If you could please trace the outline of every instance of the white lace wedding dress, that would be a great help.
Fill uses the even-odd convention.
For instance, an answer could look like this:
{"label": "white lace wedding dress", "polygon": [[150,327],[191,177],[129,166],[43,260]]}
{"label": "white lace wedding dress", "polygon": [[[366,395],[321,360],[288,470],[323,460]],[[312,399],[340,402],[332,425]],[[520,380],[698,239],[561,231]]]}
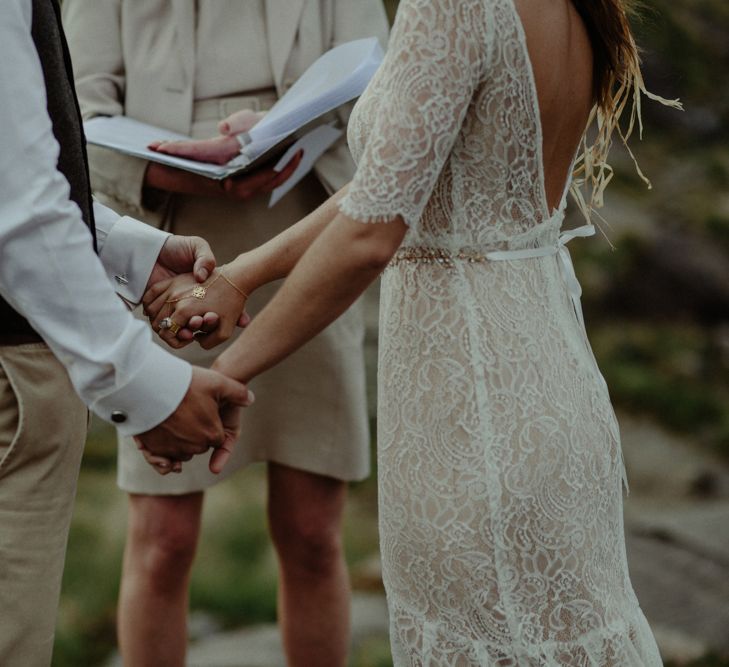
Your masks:
{"label": "white lace wedding dress", "polygon": [[550,212],[546,204],[538,104],[522,26],[512,0],[401,0],[386,60],[352,114],[348,138],[359,169],[340,208],[357,221],[378,222],[400,215],[410,227],[403,245],[383,275],[380,330],[379,407],[380,538],[395,664],[424,666],[573,667],[661,666],[658,650],[629,582],[622,522],[622,465],[618,429],[606,388],[590,350],[579,312],[579,290],[560,231],[564,212]]}

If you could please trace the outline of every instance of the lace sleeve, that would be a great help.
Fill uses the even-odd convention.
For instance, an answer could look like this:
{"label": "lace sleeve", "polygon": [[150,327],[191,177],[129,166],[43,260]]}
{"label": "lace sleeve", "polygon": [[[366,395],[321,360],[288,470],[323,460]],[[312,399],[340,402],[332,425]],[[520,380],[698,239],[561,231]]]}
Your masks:
{"label": "lace sleeve", "polygon": [[399,215],[411,227],[418,222],[457,137],[475,90],[482,78],[486,59],[486,36],[483,0],[401,0],[386,57],[363,101],[361,124],[365,129],[350,126],[350,144],[358,161],[358,167],[347,194],[340,203],[341,212],[356,220],[367,222],[388,221]]}

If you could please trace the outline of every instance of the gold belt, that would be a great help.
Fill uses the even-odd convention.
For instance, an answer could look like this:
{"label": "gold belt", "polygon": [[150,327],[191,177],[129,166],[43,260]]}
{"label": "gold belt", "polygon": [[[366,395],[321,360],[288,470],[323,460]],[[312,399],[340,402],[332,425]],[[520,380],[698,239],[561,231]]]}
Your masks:
{"label": "gold belt", "polygon": [[414,264],[418,263],[431,264],[439,264],[447,268],[453,268],[457,261],[464,261],[470,263],[485,263],[488,259],[486,254],[471,250],[465,248],[454,252],[446,249],[423,246],[411,246],[400,248],[393,257],[390,263],[393,266],[402,263]]}
{"label": "gold belt", "polygon": [[478,251],[470,248],[464,248],[454,251],[448,249],[422,246],[411,246],[401,247],[392,258],[390,266],[401,264],[433,264],[440,265],[447,269],[452,269],[460,262],[481,264],[492,261],[517,261],[557,255],[563,278],[567,287],[578,321],[584,330],[584,320],[580,300],[582,290],[576,276],[567,245],[574,238],[591,236],[595,234],[594,225],[585,225],[578,228],[562,232],[554,244],[532,248],[509,250]]}

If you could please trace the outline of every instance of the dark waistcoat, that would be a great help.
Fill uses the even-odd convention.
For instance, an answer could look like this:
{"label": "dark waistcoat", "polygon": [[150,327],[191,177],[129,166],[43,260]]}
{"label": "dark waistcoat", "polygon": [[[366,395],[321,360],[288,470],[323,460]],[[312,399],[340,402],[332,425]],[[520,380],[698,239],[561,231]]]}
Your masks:
{"label": "dark waistcoat", "polygon": [[[54,135],[60,146],[60,154],[57,167],[70,183],[70,198],[80,207],[84,221],[90,228],[95,241],[95,233],[90,185],[81,116],[73,84],[73,76],[69,54],[61,24],[58,0],[32,0],[32,36],[42,65],[47,97],[47,110],[52,122]],[[0,297],[0,343],[3,335],[32,337],[35,333],[28,322]]]}

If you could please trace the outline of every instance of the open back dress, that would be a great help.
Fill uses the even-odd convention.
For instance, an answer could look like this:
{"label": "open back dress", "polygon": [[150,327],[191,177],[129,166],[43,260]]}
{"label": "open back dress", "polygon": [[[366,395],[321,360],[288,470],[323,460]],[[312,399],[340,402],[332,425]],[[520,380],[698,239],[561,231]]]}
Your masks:
{"label": "open back dress", "polygon": [[572,238],[593,233],[591,225],[563,233],[564,205],[550,211],[546,201],[538,100],[522,24],[512,0],[401,0],[386,60],[356,106],[349,124],[349,143],[359,168],[340,207],[345,214],[361,222],[383,222],[399,216],[410,226],[403,243],[382,277],[381,301],[378,420],[380,531],[383,571],[390,614],[395,666],[622,667],[662,665],[656,644],[634,594],[627,570],[622,513],[622,463],[618,428],[606,386],[597,367],[586,336],[579,304],[580,290],[565,243]]}

